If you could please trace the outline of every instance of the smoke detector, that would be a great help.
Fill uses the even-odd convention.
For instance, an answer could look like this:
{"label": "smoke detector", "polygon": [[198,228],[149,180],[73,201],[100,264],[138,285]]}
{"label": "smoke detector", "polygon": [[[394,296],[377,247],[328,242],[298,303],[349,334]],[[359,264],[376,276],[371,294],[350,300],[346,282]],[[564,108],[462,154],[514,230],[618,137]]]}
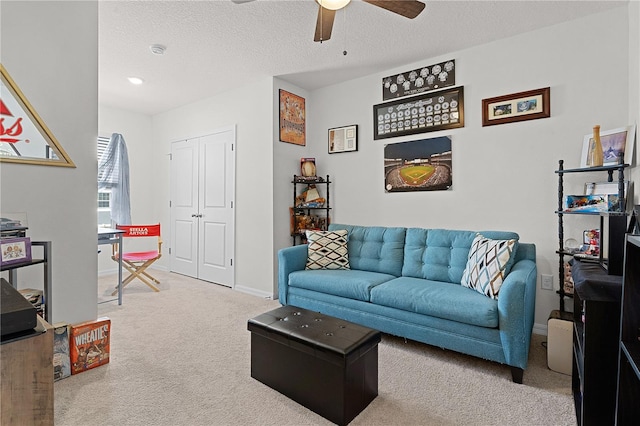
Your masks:
{"label": "smoke detector", "polygon": [[158,44],[154,44],[150,46],[150,48],[151,52],[156,55],[163,55],[166,49],[166,46]]}

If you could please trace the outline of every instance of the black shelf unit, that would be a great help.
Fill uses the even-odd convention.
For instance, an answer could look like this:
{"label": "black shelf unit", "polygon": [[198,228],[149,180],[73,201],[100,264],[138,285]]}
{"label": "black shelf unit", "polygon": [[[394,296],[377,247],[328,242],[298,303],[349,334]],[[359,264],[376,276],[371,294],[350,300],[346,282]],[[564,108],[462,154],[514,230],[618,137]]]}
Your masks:
{"label": "black shelf unit", "polygon": [[32,248],[35,246],[41,246],[43,253],[42,258],[35,258],[29,261],[6,265],[1,265],[0,270],[9,272],[8,281],[13,287],[17,289],[17,271],[18,269],[34,265],[43,264],[43,295],[45,307],[45,320],[50,323],[52,322],[51,318],[52,300],[52,280],[51,257],[51,241],[32,241],[31,244]]}
{"label": "black shelf unit", "polygon": [[615,414],[618,361],[619,322],[622,290],[622,277],[609,274],[597,264],[572,260],[572,274],[575,286],[574,292],[572,386],[576,416],[578,426],[597,426],[614,424]]}
{"label": "black shelf unit", "polygon": [[[573,252],[564,249],[564,215],[589,216],[599,217],[600,240],[602,245],[605,234],[605,219],[607,219],[606,235],[608,243],[607,250],[608,258],[603,257],[603,247],[601,246],[599,258],[591,260],[597,263],[611,275],[622,275],[622,263],[624,247],[624,238],[626,230],[627,218],[625,199],[625,191],[624,170],[630,165],[624,164],[621,156],[617,164],[595,167],[564,169],[564,161],[560,159],[558,168],[555,172],[558,176],[558,208],[555,213],[558,217],[558,248],[557,252],[559,261],[558,269],[560,288],[557,292],[560,299],[560,311],[565,313],[565,299],[573,295],[565,293],[563,284],[564,278],[564,272],[565,256],[575,256]],[[596,172],[607,172],[607,182],[613,182],[615,171],[617,171],[618,195],[618,211],[606,212],[591,212],[563,211],[564,185],[564,175],[573,173]]]}
{"label": "black shelf unit", "polygon": [[[305,229],[316,229],[326,231],[330,221],[330,183],[331,185],[330,176],[326,174],[326,178],[317,176],[315,177],[306,177],[294,175],[292,180],[293,188],[293,202],[291,222],[291,234],[293,246],[299,243],[306,243]],[[314,185],[319,194],[325,198],[325,203],[321,206],[312,207],[302,206],[297,206],[296,200],[300,194]],[[300,223],[304,219],[311,220],[310,228],[301,228]]]}
{"label": "black shelf unit", "polygon": [[640,235],[627,235],[625,250],[623,278],[620,339],[619,344],[619,358],[617,392],[616,425],[636,425],[640,418],[640,372]]}

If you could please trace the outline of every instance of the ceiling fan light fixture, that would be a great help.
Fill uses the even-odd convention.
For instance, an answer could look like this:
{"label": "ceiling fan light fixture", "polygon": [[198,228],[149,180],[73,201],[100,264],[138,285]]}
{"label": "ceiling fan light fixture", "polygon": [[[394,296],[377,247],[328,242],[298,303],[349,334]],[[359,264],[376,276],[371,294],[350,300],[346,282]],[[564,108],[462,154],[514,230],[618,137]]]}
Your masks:
{"label": "ceiling fan light fixture", "polygon": [[324,8],[330,10],[337,10],[341,9],[345,7],[349,4],[351,0],[316,0],[317,3]]}

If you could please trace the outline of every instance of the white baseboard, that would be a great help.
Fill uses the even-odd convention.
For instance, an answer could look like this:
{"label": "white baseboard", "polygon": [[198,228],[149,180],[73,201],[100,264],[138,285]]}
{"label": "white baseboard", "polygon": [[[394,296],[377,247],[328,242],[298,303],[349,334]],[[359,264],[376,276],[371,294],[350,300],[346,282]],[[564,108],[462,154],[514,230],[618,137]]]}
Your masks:
{"label": "white baseboard", "polygon": [[548,328],[546,322],[544,325],[540,324],[534,323],[533,329],[533,333],[546,336],[548,335]]}
{"label": "white baseboard", "polygon": [[[98,271],[98,277],[100,277],[108,275],[117,274],[118,270],[117,266],[116,268],[110,269],[105,269]],[[126,272],[123,268],[123,273]]]}
{"label": "white baseboard", "polygon": [[235,285],[234,290],[244,293],[263,298],[272,300],[273,298],[273,294],[244,286],[239,285]]}

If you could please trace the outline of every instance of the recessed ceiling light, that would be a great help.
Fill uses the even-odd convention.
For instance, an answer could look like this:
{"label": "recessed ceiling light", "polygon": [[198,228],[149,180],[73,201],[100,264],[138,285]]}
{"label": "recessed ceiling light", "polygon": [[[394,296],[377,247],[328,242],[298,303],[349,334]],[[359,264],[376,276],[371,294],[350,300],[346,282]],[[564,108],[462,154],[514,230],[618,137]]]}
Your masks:
{"label": "recessed ceiling light", "polygon": [[150,46],[150,48],[151,52],[156,55],[162,55],[165,53],[166,47],[166,46],[159,44],[154,44]]}
{"label": "recessed ceiling light", "polygon": [[144,81],[144,80],[138,77],[129,77],[128,79],[130,83],[134,84],[135,85],[141,85]]}

